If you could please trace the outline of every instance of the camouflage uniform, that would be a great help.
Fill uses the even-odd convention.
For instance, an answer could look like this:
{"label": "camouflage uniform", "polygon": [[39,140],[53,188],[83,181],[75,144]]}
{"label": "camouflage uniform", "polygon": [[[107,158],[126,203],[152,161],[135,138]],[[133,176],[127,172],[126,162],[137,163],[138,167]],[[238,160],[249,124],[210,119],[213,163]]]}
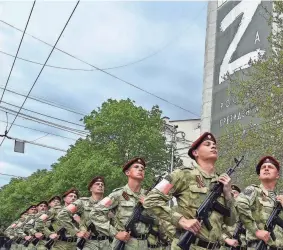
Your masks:
{"label": "camouflage uniform", "polygon": [[[145,192],[142,188],[140,193],[135,193],[131,190],[128,185],[121,188],[116,189],[108,196],[95,205],[90,214],[90,219],[95,225],[98,231],[106,235],[113,237],[120,231],[125,231],[124,226],[133,212],[134,207],[138,203],[140,198]],[[125,250],[129,250],[148,249],[148,244],[147,239],[149,230],[149,226],[139,221],[136,225],[136,230],[138,234],[137,238],[132,237],[125,245]],[[110,221],[108,217],[108,214],[111,209],[115,213],[114,222],[114,226],[110,224]],[[118,240],[114,239],[113,242],[113,246],[116,245]]]}
{"label": "camouflage uniform", "polygon": [[[229,226],[225,224],[222,225],[222,229],[223,233],[222,235],[223,247],[222,245],[221,250],[229,250],[230,246],[229,245],[225,243],[225,239],[230,238],[228,239],[232,239],[233,237],[233,235],[239,221],[239,216],[237,212],[237,224],[236,222],[233,226]],[[246,243],[246,234],[242,234],[240,235],[241,247],[238,247],[239,250],[245,250],[247,246]],[[237,210],[237,206],[235,204],[235,206]],[[235,200],[237,201],[238,196]]]}
{"label": "camouflage uniform", "polygon": [[[4,235],[8,237],[9,239],[13,239],[13,241],[11,245],[11,250],[15,250],[18,249],[18,245],[14,240],[18,239],[17,238],[16,232],[15,229],[20,220],[20,219],[15,221],[4,231]],[[22,218],[21,220],[23,220]]]}
{"label": "camouflage uniform", "polygon": [[[34,233],[37,232],[33,229],[34,227],[35,220],[38,216],[38,214],[32,214],[28,216],[26,222],[23,227],[23,230],[26,235],[30,236],[34,236]],[[31,250],[35,250],[36,248],[31,242],[34,239],[31,239],[30,242],[30,243],[26,249]]]}
{"label": "camouflage uniform", "polygon": [[[219,176],[216,174],[209,175],[202,170],[198,165],[195,166],[193,165],[188,167],[183,167],[174,171],[163,179],[149,194],[145,199],[144,203],[144,207],[152,212],[161,219],[166,220],[173,224],[174,226],[179,227],[178,223],[181,217],[184,217],[188,219],[192,219],[196,216],[196,211],[207,196],[212,185],[218,181]],[[208,231],[206,227],[202,226],[200,231],[197,237],[207,242],[210,242],[209,247],[217,247],[213,243],[219,241],[221,237],[222,231],[221,227],[223,223],[229,225],[233,225],[236,221],[236,212],[234,204],[234,199],[227,201],[224,199],[223,194],[217,201],[231,209],[231,217],[224,217],[215,211],[213,211],[209,218],[210,222],[213,227],[212,231]],[[166,203],[173,198],[172,196],[176,197],[178,205],[174,212]],[[180,229],[179,232],[172,243],[172,249],[180,249],[177,245],[179,236],[185,231]],[[202,247],[192,244],[190,249],[202,249]]]}
{"label": "camouflage uniform", "polygon": [[[266,190],[262,184],[258,185],[253,185],[249,186],[241,193],[237,199],[237,211],[238,209],[240,219],[243,223],[247,231],[247,243],[248,249],[253,249],[256,245],[259,240],[256,238],[255,234],[257,230],[264,230],[265,223],[266,223],[275,205],[276,197],[275,192]],[[269,239],[268,246],[274,247],[278,247],[283,248],[283,230],[279,226],[275,226],[274,233],[276,237],[276,241]],[[282,219],[283,215],[281,212],[280,216]]]}
{"label": "camouflage uniform", "polygon": [[[99,202],[90,197],[83,197],[72,203],[75,207],[75,213],[81,216],[79,228],[78,229],[73,221],[73,214],[69,210],[65,208],[61,210],[57,216],[57,218],[60,222],[67,230],[71,235],[74,235],[80,231],[88,231],[88,227],[91,223],[89,216],[91,210],[94,205]],[[86,241],[83,250],[96,250],[101,249],[106,250],[110,249],[109,236],[96,232],[91,232],[90,239]]]}

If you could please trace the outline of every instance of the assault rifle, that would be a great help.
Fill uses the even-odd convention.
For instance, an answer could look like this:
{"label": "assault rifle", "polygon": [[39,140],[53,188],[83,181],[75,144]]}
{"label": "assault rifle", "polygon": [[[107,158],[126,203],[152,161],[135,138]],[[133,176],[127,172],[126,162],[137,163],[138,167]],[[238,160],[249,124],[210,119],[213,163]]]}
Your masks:
{"label": "assault rifle", "polygon": [[[135,223],[140,222],[142,222],[146,224],[153,224],[154,220],[150,217],[141,215],[144,209],[144,208],[141,202],[138,202],[135,207],[132,214],[128,220],[125,226],[125,231],[130,232],[131,232],[131,236],[135,237],[136,235],[136,238],[138,234],[135,227]],[[113,250],[124,250],[125,246],[126,243],[123,241],[118,241],[116,245],[114,246]],[[159,183],[162,177],[160,176],[156,182],[146,191],[145,196]]]}
{"label": "assault rifle", "polygon": [[[88,226],[87,230],[90,232],[94,233],[96,236],[99,235],[99,234],[96,229],[94,224],[92,223]],[[80,238],[77,244],[77,248],[79,248],[81,250],[83,249],[86,242],[86,239],[84,238]]]}
{"label": "assault rifle", "polygon": [[[59,238],[57,239],[63,239],[67,236],[65,236],[66,230],[65,228],[61,228],[57,233],[58,236],[59,234]],[[55,240],[53,239],[49,239],[47,243],[46,242],[45,247],[49,250],[50,250],[55,242]]]}
{"label": "assault rifle", "polygon": [[[243,226],[243,224],[240,220],[237,224],[235,229],[233,233],[232,239],[236,239],[239,243],[240,246],[242,243],[240,238],[241,234],[245,234],[246,232],[246,231]],[[230,247],[230,250],[237,250],[237,247]]]}
{"label": "assault rifle", "polygon": [[[196,218],[198,221],[202,221],[206,227],[209,231],[213,230],[209,220],[209,215],[213,212],[211,211],[215,211],[221,214],[226,217],[231,215],[230,214],[230,209],[225,207],[216,200],[222,195],[223,191],[223,184],[219,182],[218,182],[212,187],[211,191],[197,210],[196,213]],[[191,244],[195,242],[196,238],[195,234],[190,231],[186,231],[180,239],[177,245],[182,249],[185,250],[185,249],[189,249]],[[235,163],[234,167],[227,169],[229,170],[225,173],[229,176],[233,175],[232,174],[242,161],[244,157],[243,155],[240,160],[234,159]]]}
{"label": "assault rifle", "polygon": [[[274,229],[276,225],[281,226],[279,227],[283,228],[283,221],[279,216],[280,212],[282,211],[282,207],[280,202],[277,201],[275,206],[267,221],[265,226],[265,230],[266,230],[269,232],[272,239],[274,242],[276,239],[276,237],[274,233]],[[262,239],[257,245],[255,250],[267,250],[267,246],[265,242]]]}

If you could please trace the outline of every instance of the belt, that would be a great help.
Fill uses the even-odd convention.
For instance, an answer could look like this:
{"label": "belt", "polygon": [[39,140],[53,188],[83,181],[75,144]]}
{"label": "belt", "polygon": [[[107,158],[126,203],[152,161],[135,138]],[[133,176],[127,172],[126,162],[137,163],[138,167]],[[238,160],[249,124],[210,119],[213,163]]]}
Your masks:
{"label": "belt", "polygon": [[159,244],[155,245],[148,244],[148,248],[159,248],[161,246]]}
{"label": "belt", "polygon": [[247,247],[254,247],[261,241],[257,240],[252,240],[247,242]]}
{"label": "belt", "polygon": [[[248,248],[245,246],[236,246],[238,247],[233,247],[234,249],[239,250],[245,250]],[[231,248],[233,246],[231,246],[226,243],[225,242],[225,247],[227,247]],[[275,250],[275,249],[274,248],[274,250]]]}
{"label": "belt", "polygon": [[220,247],[220,243],[218,241],[214,242],[210,242],[205,240],[199,239],[201,238],[196,238],[195,242],[193,242],[194,245],[202,247],[202,248],[211,249],[219,248]]}
{"label": "belt", "polygon": [[89,240],[95,240],[100,241],[109,239],[108,240],[111,238],[108,236],[91,236],[90,235]]}
{"label": "belt", "polygon": [[69,243],[73,242],[76,242],[77,241],[77,237],[66,237],[62,239],[59,238],[58,240],[66,242],[71,242]]}
{"label": "belt", "polygon": [[148,238],[148,234],[140,234],[135,237],[133,235],[132,238],[134,238],[138,240],[146,240]]}
{"label": "belt", "polygon": [[277,247],[271,246],[270,245],[269,250],[283,250],[283,247]]}

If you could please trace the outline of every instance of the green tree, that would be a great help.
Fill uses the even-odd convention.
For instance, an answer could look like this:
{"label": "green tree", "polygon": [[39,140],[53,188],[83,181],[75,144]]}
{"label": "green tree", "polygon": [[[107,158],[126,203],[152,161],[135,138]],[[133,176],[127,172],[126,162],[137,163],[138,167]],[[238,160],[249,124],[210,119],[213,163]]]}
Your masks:
{"label": "green tree", "polygon": [[239,73],[229,76],[230,82],[230,94],[235,101],[239,104],[243,112],[248,112],[251,119],[250,123],[246,125],[236,124],[230,125],[224,135],[220,137],[220,150],[223,154],[219,163],[223,170],[229,164],[231,164],[231,159],[236,156],[246,155],[245,167],[241,169],[237,173],[237,180],[243,187],[252,183],[257,182],[257,177],[255,174],[255,167],[260,158],[265,155],[273,155],[282,162],[283,160],[283,153],[282,149],[283,143],[283,135],[282,130],[283,124],[283,70],[283,1],[273,1],[274,13],[268,13],[269,17],[269,24],[272,29],[269,39],[270,48],[265,56],[260,56],[259,60],[250,62],[251,67]]}
{"label": "green tree", "polygon": [[144,157],[147,163],[146,179],[145,184],[146,187],[151,184],[154,176],[169,168],[170,154],[167,149],[165,138],[162,133],[164,124],[161,118],[161,110],[156,106],[149,110],[136,106],[134,102],[130,100],[121,100],[119,101],[110,99],[103,103],[101,107],[93,111],[83,119],[85,127],[89,134],[86,139],[80,139],[68,149],[67,153],[51,166],[51,170],[38,170],[26,179],[12,179],[11,182],[0,189],[0,224],[8,225],[13,220],[30,204],[39,202],[40,200],[47,199],[54,195],[60,195],[68,189],[72,187],[78,188],[81,196],[89,195],[87,185],[92,178],[97,175],[101,175],[105,177],[106,181],[106,194],[118,187],[125,185],[126,178],[122,171],[122,166],[126,161],[135,156],[139,156]]}

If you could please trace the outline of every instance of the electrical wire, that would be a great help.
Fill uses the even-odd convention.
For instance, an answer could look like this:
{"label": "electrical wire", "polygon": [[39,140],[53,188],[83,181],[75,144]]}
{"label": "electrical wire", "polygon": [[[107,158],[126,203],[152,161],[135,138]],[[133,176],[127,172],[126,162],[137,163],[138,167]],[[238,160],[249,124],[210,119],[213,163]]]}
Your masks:
{"label": "electrical wire", "polygon": [[[65,106],[49,100],[43,98],[32,96],[28,96],[28,99],[35,100],[35,101],[43,103],[63,110],[68,111],[75,114],[83,116],[85,116],[88,114],[78,111],[77,111]],[[26,97],[27,96],[23,94],[13,90],[6,88],[6,92],[10,92],[10,93],[18,95],[24,97]],[[4,89],[4,88],[0,86],[0,89]]]}
{"label": "electrical wire", "polygon": [[[19,113],[18,116],[24,119],[33,121],[39,123],[56,128],[71,133],[78,135],[82,137],[87,136],[89,132],[72,128],[48,121],[32,116],[23,113]],[[19,112],[3,107],[0,106],[0,110],[4,112],[8,112],[8,113],[13,115],[16,116],[16,114],[14,114]]]}
{"label": "electrical wire", "polygon": [[0,104],[2,100],[5,93],[6,88],[8,84],[10,77],[14,67],[18,54],[21,47],[22,42],[25,35],[26,31],[27,28],[33,11],[35,4],[36,0],[33,3],[28,19],[20,41],[15,57],[11,68],[5,85],[4,90],[2,93],[0,100]]}
{"label": "electrical wire", "polygon": [[[38,112],[28,109],[24,108],[21,109],[24,110],[25,110],[39,115],[54,119],[60,121],[74,125],[79,126],[84,128],[85,126],[81,124],[76,123],[69,121],[59,118],[48,115]],[[7,102],[2,101],[2,103],[4,103],[10,106],[17,107],[15,108],[19,108],[21,107]],[[0,107],[4,107],[2,106],[0,106]]]}
{"label": "electrical wire", "polygon": [[[204,5],[196,15],[189,22],[188,20],[189,25],[184,29],[175,37],[172,39],[159,49],[152,53],[139,59],[133,61],[125,64],[110,67],[104,68],[101,69],[103,70],[110,70],[122,68],[130,66],[139,63],[148,59],[158,54],[164,50],[177,40],[183,33],[191,27],[195,20],[197,20],[202,12],[206,8],[206,4],[204,4]],[[64,67],[52,65],[46,65],[46,67],[50,67],[64,70],[83,71],[94,71],[94,69],[73,68]],[[27,33],[26,34],[30,36],[36,40],[41,42],[47,45],[52,47],[53,45],[37,37]],[[22,30],[9,23],[5,22],[4,20],[0,20],[3,23],[18,31],[23,32]],[[42,65],[41,63],[27,59],[18,57],[18,59],[31,63]],[[2,53],[12,57],[16,57],[15,56],[8,53],[0,50],[0,53]],[[54,48],[62,53],[66,53],[58,48]]]}
{"label": "electrical wire", "polygon": [[[59,36],[53,47],[46,60],[45,63],[41,69],[33,84],[28,93],[25,99],[20,108],[13,121],[9,128],[5,133],[7,135],[11,129],[13,125],[13,124],[17,118],[26,101],[28,97],[38,80],[45,66],[45,65],[48,61],[55,48],[61,37],[69,22],[75,11],[77,7],[80,2],[80,0],[76,2],[76,4],[64,27]],[[1,147],[5,140],[6,136],[5,136],[2,141],[0,145]]]}
{"label": "electrical wire", "polygon": [[[36,131],[42,133],[48,133],[50,135],[60,137],[62,138],[71,140],[76,141],[76,139],[60,135],[52,133],[37,129],[28,127],[26,126],[21,125],[13,123],[15,124],[12,126],[15,126],[31,130]],[[0,120],[1,123],[5,123],[6,125],[6,122],[2,120]],[[9,122],[8,124],[10,124]]]}

